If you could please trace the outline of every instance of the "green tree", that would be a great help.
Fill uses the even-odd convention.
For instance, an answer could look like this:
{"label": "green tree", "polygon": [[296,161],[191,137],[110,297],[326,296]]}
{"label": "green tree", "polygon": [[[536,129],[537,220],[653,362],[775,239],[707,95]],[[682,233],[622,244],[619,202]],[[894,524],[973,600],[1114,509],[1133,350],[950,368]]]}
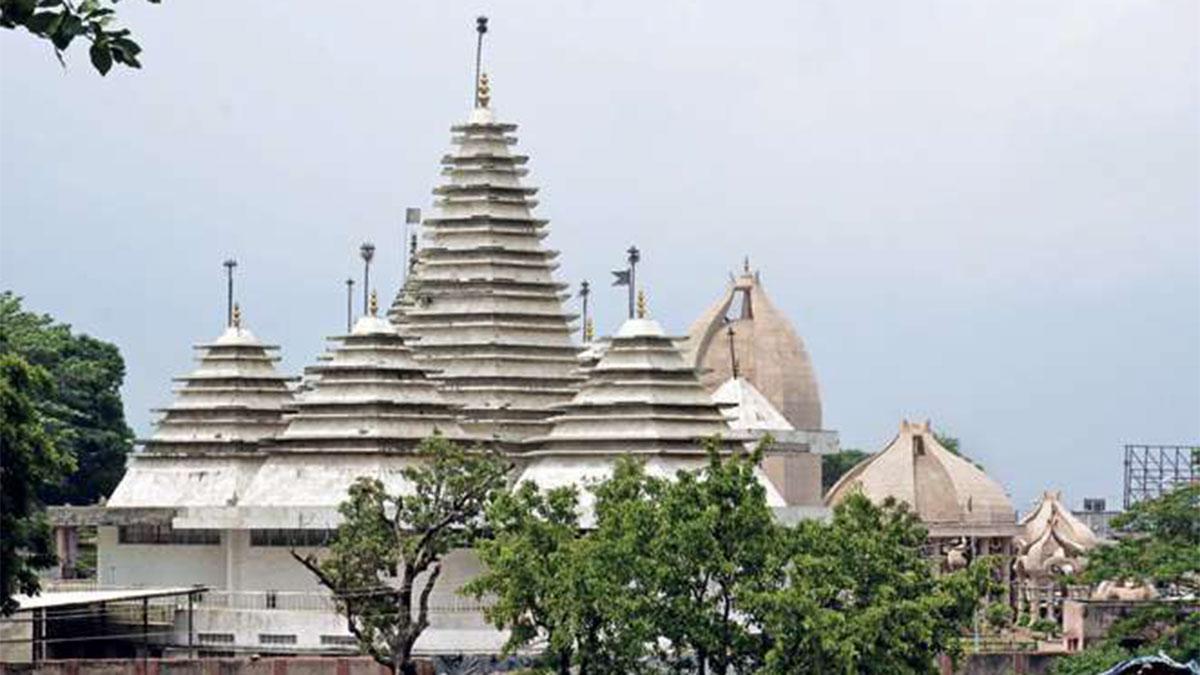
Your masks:
{"label": "green tree", "polygon": [[769,642],[764,673],[936,673],[935,658],[939,653],[958,654],[960,636],[969,624],[980,601],[991,589],[992,562],[982,560],[960,572],[937,576],[921,552],[927,534],[914,515],[903,505],[890,500],[880,508],[861,495],[853,495],[835,508],[832,522],[802,521],[791,533],[786,582],[780,589],[761,594],[752,613],[762,626]]}
{"label": "green tree", "polygon": [[484,612],[493,625],[510,630],[506,653],[527,649],[541,641],[544,651],[542,667],[563,674],[640,673],[651,635],[646,604],[647,555],[645,542],[656,522],[650,493],[660,483],[646,477],[640,463],[626,459],[619,461],[611,478],[593,488],[595,522],[586,533],[581,530],[578,493],[572,487],[541,492],[534,483],[524,482],[511,493],[499,495],[488,512],[487,522],[493,536],[476,548],[486,569],[463,590],[477,597],[489,596],[494,604]]}
{"label": "green tree", "polygon": [[1163,652],[1179,661],[1200,660],[1200,612],[1194,599],[1200,590],[1200,504],[1200,483],[1177,487],[1156,499],[1139,502],[1113,520],[1112,526],[1125,534],[1115,545],[1099,547],[1091,552],[1082,579],[1091,583],[1109,580],[1151,584],[1159,589],[1164,599],[1143,603],[1111,627],[1105,639],[1089,649],[1056,662],[1054,672],[1064,675],[1081,673],[1098,664],[1106,668],[1134,656]]}
{"label": "green tree", "polygon": [[49,373],[52,386],[38,395],[37,406],[49,433],[62,451],[74,457],[79,469],[62,482],[40,486],[39,496],[47,504],[91,504],[111,493],[122,476],[126,455],[131,451],[133,436],[125,421],[120,389],[124,376],[124,362],[116,346],[84,334],[73,334],[69,325],[55,322],[51,317],[23,310],[20,299],[10,292],[0,293],[0,353],[14,353]]}
{"label": "green tree", "polygon": [[[89,55],[94,68],[104,76],[116,62],[134,68],[141,68],[138,58],[141,48],[131,37],[128,29],[114,27],[116,0],[83,0],[77,3],[70,0],[0,0],[0,27],[11,29],[23,28],[38,38],[48,41],[59,61],[65,65],[63,54],[78,37],[90,42]],[[156,4],[161,0],[147,0]]]}
{"label": "green tree", "polygon": [[762,658],[761,628],[747,619],[745,600],[749,594],[775,585],[780,569],[773,564],[773,554],[783,534],[766,502],[765,492],[754,473],[766,446],[760,446],[754,453],[723,457],[719,454],[720,438],[707,439],[708,465],[700,472],[679,472],[657,498],[659,523],[653,539],[648,540],[649,553],[654,562],[653,602],[658,634],[668,647],[659,651],[666,663],[680,670],[694,662],[695,672],[722,675],[732,672],[750,672]]}
{"label": "green tree", "polygon": [[377,478],[361,478],[352,485],[347,500],[338,508],[343,521],[325,555],[291,553],[336,597],[339,611],[346,616],[349,629],[363,651],[396,673],[411,674],[417,672],[411,649],[428,624],[429,600],[441,571],[441,559],[452,549],[471,546],[477,536],[483,512],[505,484],[508,467],[494,451],[465,449],[439,435],[422,441],[416,452],[419,462],[401,471],[412,493],[392,496]]}
{"label": "green tree", "polygon": [[827,492],[847,472],[872,454],[856,449],[844,449],[837,453],[821,455],[822,469],[822,491]]}
{"label": "green tree", "polygon": [[33,594],[39,591],[37,571],[55,564],[56,558],[52,550],[50,529],[37,496],[40,487],[56,483],[74,468],[70,457],[55,447],[35,403],[51,389],[50,379],[43,369],[29,364],[16,355],[0,353],[0,614],[10,614],[16,606],[12,596],[19,593]]}

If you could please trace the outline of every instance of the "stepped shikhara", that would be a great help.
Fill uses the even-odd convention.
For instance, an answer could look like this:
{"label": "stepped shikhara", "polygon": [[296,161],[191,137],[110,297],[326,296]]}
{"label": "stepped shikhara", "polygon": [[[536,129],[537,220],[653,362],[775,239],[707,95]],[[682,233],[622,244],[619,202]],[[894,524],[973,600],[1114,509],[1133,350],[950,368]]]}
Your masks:
{"label": "stepped shikhara", "polygon": [[275,368],[277,346],[261,344],[249,330],[241,327],[240,309],[233,324],[213,342],[195,346],[201,353],[198,366],[191,374],[177,378],[176,400],[170,405],[157,411],[163,414],[152,437],[145,442],[146,452],[223,452],[256,450],[264,439],[272,438],[284,428],[283,415],[294,403],[288,384],[293,378],[278,373]]}
{"label": "stepped shikhara", "polygon": [[232,324],[213,342],[195,346],[200,352],[198,368],[179,379],[175,401],[165,409],[153,435],[143,443],[145,451],[132,455],[129,469],[107,503],[111,507],[148,508],[190,506],[223,506],[236,497],[237,489],[247,472],[261,460],[265,445],[285,427],[284,414],[293,409],[295,401],[288,384],[295,379],[276,371],[276,347],[262,344],[249,330],[241,326],[240,310],[235,308]]}
{"label": "stepped shikhara", "polygon": [[296,413],[290,417],[286,428],[276,439],[268,460],[262,465],[239,498],[239,525],[263,528],[332,528],[338,520],[337,507],[346,497],[350,486],[358,477],[378,477],[393,495],[410,492],[402,471],[417,461],[413,451],[421,441],[435,434],[462,441],[465,437],[455,418],[455,407],[444,400],[425,367],[415,361],[409,348],[390,322],[370,315],[359,319],[350,334],[336,339],[341,343],[308,371],[310,389],[298,396]]}
{"label": "stepped shikhara", "polygon": [[569,401],[579,385],[577,347],[571,338],[573,315],[563,310],[565,285],[553,279],[558,253],[542,246],[548,221],[532,216],[536,188],[522,186],[527,157],[511,153],[516,125],[493,121],[485,79],[481,86],[480,102],[467,123],[452,127],[454,149],[442,159],[444,183],[435,189],[437,213],[423,221],[425,244],[417,255],[412,275],[392,306],[391,316],[405,336],[413,336],[416,355],[437,372],[447,398],[462,407],[464,429],[478,436],[512,442],[547,433],[550,407]]}
{"label": "stepped shikhara", "polygon": [[[700,383],[695,371],[655,320],[633,318],[624,323],[596,365],[588,370],[587,380],[580,391],[553,420],[553,429],[527,455],[531,458],[519,481],[532,481],[544,490],[574,484],[582,489],[588,482],[609,476],[618,457],[633,455],[645,460],[648,474],[670,478],[678,471],[702,468],[707,458],[701,439],[720,435],[726,451],[741,450],[743,440],[727,424],[726,417]],[[772,507],[785,505],[777,490],[760,470],[760,479]],[[590,496],[584,491],[581,495],[585,524],[590,522]]]}

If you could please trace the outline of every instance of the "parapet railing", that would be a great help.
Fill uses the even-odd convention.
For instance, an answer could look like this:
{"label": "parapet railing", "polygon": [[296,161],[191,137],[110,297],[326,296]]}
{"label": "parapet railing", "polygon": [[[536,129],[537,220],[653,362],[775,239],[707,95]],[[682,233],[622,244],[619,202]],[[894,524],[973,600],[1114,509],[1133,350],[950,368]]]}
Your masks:
{"label": "parapet railing", "polygon": [[[212,590],[204,594],[196,604],[198,609],[224,609],[254,611],[294,611],[337,612],[335,598],[328,593],[318,592],[262,591],[228,591]],[[430,614],[445,614],[478,612],[491,604],[485,600],[481,601],[451,593],[433,593],[430,598]]]}

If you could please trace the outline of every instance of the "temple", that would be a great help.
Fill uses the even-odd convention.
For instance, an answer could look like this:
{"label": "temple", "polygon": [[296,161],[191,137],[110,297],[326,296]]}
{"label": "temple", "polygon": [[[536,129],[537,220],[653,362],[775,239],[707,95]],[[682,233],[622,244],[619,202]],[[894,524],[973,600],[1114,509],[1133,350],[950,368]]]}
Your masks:
{"label": "temple", "polygon": [[[327,591],[291,556],[325,546],[340,521],[338,508],[356,478],[377,477],[395,495],[410,492],[403,471],[418,461],[413,449],[434,434],[466,444],[488,444],[506,453],[516,467],[511,480],[551,488],[604,478],[622,456],[642,459],[649,474],[668,478],[705,464],[708,441],[723,453],[742,452],[769,438],[772,444],[756,474],[768,503],[781,518],[822,517],[829,513],[821,494],[821,453],[837,452],[837,434],[822,427],[822,403],[809,354],[787,317],[768,300],[758,274],[747,266],[720,299],[695,322],[686,338],[671,337],[647,312],[641,295],[637,318],[627,320],[609,337],[595,338],[587,325],[582,346],[573,339],[576,315],[564,307],[566,287],[555,278],[558,253],[543,246],[549,223],[533,215],[536,188],[523,185],[528,157],[514,153],[516,125],[497,121],[485,77],[467,122],[452,127],[452,148],[442,159],[443,182],[434,189],[436,210],[422,222],[423,244],[413,255],[410,273],[382,318],[372,291],[368,310],[296,379],[276,372],[274,351],[243,328],[239,311],[218,340],[201,346],[200,366],[186,378],[105,507],[97,507],[99,584],[107,587],[206,587],[192,630],[179,626],[160,640],[163,650],[180,649],[185,635],[194,633],[201,653],[350,653],[357,648]],[[1006,550],[1017,531],[1012,508],[997,484],[940,446],[927,425],[905,424],[888,449],[849,472],[828,496],[831,505],[858,488],[875,500],[891,495],[912,503],[940,546],[970,546],[975,553]],[[496,654],[505,639],[482,618],[483,606],[456,593],[480,564],[470,550],[449,553],[431,603],[431,625],[416,646],[422,654]],[[591,525],[590,501],[583,491],[582,524]]]}

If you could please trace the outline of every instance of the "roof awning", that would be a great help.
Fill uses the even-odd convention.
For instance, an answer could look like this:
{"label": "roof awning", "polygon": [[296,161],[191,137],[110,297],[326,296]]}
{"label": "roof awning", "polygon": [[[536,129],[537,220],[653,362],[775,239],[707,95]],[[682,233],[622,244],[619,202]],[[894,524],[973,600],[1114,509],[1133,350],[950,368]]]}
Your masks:
{"label": "roof awning", "polygon": [[142,600],[193,595],[206,592],[209,588],[202,586],[178,587],[131,589],[97,590],[50,592],[34,596],[18,595],[13,597],[18,606],[16,612],[25,611],[84,606],[96,604]]}

